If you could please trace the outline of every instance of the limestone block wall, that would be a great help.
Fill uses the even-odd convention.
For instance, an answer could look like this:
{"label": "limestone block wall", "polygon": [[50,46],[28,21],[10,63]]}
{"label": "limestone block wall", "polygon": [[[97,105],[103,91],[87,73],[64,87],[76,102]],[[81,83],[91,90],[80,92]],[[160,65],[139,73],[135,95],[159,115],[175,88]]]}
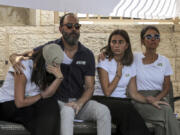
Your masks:
{"label": "limestone block wall", "polygon": [[18,25],[25,25],[29,24],[29,13],[30,9],[24,8],[20,8],[5,6],[0,6],[0,25],[13,25],[11,24]]}
{"label": "limestone block wall", "polygon": [[[38,10],[31,9],[25,8],[19,8],[15,7],[5,6],[0,5],[0,26],[17,26],[34,25],[41,25],[45,26],[50,25],[54,25],[55,21],[54,16],[55,18],[54,13],[55,15],[54,11]],[[58,18],[57,16],[56,18]]]}
{"label": "limestone block wall", "polygon": [[[43,13],[46,16],[40,21],[39,25],[31,26],[5,26],[0,26],[0,79],[4,79],[7,71],[10,64],[8,61],[9,55],[15,52],[20,53],[30,50],[35,47],[45,43],[48,41],[53,40],[61,36],[58,30],[58,24],[53,24],[53,17],[51,17],[51,21],[49,21],[48,16]],[[96,59],[100,49],[107,44],[107,40],[110,33],[115,29],[124,29],[128,32],[131,39],[131,43],[132,45],[133,51],[143,51],[143,48],[141,47],[139,34],[144,25],[129,25],[115,24],[117,25],[111,24],[83,24],[81,30],[80,41],[94,52]],[[160,45],[157,52],[169,58],[171,64],[174,72],[173,76],[171,78],[173,82],[174,92],[174,96],[180,96],[180,25],[157,25],[161,33],[161,40]],[[177,102],[175,111],[180,115],[180,102]],[[50,17],[52,12],[48,12]]]}

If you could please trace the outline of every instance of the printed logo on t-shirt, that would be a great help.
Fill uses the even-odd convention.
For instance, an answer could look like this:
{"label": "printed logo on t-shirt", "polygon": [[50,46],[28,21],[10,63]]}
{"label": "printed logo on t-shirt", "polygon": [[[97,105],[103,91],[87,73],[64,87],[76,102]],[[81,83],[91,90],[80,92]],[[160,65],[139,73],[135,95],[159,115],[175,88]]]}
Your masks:
{"label": "printed logo on t-shirt", "polygon": [[76,64],[79,65],[86,65],[86,61],[76,61]]}
{"label": "printed logo on t-shirt", "polygon": [[161,66],[162,68],[163,64],[162,63],[158,63],[157,66]]}
{"label": "printed logo on t-shirt", "polygon": [[129,74],[125,74],[125,77],[129,77],[131,75]]}

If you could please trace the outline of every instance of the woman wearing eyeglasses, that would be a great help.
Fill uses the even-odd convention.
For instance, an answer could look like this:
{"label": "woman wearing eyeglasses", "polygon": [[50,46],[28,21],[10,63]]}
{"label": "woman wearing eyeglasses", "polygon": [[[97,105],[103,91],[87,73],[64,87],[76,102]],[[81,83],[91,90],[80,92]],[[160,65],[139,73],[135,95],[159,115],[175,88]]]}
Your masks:
{"label": "woman wearing eyeglasses", "polygon": [[171,66],[168,59],[164,56],[161,55],[156,52],[158,45],[159,47],[160,39],[160,33],[158,29],[154,26],[148,26],[143,29],[142,30],[140,35],[142,44],[145,48],[145,52],[143,53],[134,54],[134,59],[136,66],[137,73],[136,77],[137,85],[138,92],[145,96],[147,101],[150,104],[144,104],[134,101],[135,108],[136,108],[141,115],[145,120],[157,125],[158,129],[155,134],[158,135],[179,135],[180,133],[180,132],[177,121],[170,106],[166,105],[160,105],[152,106],[152,102],[153,103],[157,101],[166,101],[165,97],[169,93],[170,83],[170,77],[173,73]]}

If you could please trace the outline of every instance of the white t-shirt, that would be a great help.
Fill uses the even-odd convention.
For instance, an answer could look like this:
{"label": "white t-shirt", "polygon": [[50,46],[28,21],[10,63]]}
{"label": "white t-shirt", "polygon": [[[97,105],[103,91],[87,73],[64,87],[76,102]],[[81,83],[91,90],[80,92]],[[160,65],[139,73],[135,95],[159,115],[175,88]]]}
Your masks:
{"label": "white t-shirt", "polygon": [[138,90],[162,90],[163,82],[164,82],[164,78],[165,76],[169,76],[173,74],[173,73],[169,60],[164,56],[158,54],[158,58],[154,63],[150,64],[143,64],[142,58],[146,57],[141,53],[135,53],[134,56],[134,61],[136,65],[137,73],[136,77],[137,81],[137,86]]}
{"label": "white t-shirt", "polygon": [[[14,72],[14,70],[11,66],[6,76],[6,78],[4,82],[2,87],[0,89],[0,103],[8,101],[14,100],[14,78],[11,72]],[[26,61],[22,61],[22,63],[25,67],[26,69],[23,70],[23,72],[27,80],[25,91],[25,96],[32,96],[36,95],[40,93],[40,89],[39,88],[35,83],[31,83],[31,78],[33,66],[33,61],[31,60],[24,60]]]}
{"label": "white t-shirt", "polygon": [[[111,97],[113,97],[126,98],[127,96],[126,97],[126,92],[127,86],[129,82],[132,77],[136,76],[136,69],[135,64],[133,64],[129,66],[124,66],[122,70],[122,74],[121,78],[118,83],[116,88],[111,95]],[[100,62],[97,66],[97,68],[102,68],[108,72],[109,79],[109,83],[110,81],[111,83],[114,78],[116,74],[117,68],[117,63],[113,58],[110,62],[108,59],[104,59],[106,60],[100,61]],[[97,95],[104,96],[104,94],[102,90],[100,83],[99,85],[99,81],[98,79],[96,86],[95,85],[95,90],[94,95]]]}
{"label": "white t-shirt", "polygon": [[64,53],[64,58],[62,63],[69,65],[72,63],[73,59],[71,59],[67,56],[65,52]]}

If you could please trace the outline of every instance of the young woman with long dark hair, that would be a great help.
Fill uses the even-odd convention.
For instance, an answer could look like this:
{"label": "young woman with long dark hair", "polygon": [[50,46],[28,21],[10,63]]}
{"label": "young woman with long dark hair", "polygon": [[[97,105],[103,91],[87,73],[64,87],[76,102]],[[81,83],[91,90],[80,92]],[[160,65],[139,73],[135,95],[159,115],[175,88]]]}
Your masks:
{"label": "young woman with long dark hair", "polygon": [[13,67],[10,67],[3,85],[0,89],[0,120],[19,123],[24,125],[30,132],[33,135],[59,135],[60,128],[59,122],[60,116],[59,111],[59,107],[56,100],[50,97],[55,93],[57,88],[61,82],[63,78],[60,68],[60,64],[62,60],[62,53],[61,48],[57,45],[49,45],[39,50],[36,54],[33,55],[31,59],[22,61],[23,67],[24,65],[23,73],[19,74],[15,74]]}
{"label": "young woman with long dark hair", "polygon": [[[102,50],[105,54],[106,58],[98,63],[97,68],[101,86],[95,89],[93,100],[94,99],[105,105],[109,107],[111,114],[112,118],[112,122],[117,125],[117,131],[118,135],[150,135],[149,131],[144,122],[144,121],[140,115],[136,110],[132,104],[130,98],[127,98],[127,93],[129,93],[131,97],[139,102],[145,103],[146,99],[141,95],[137,92],[136,85],[136,68],[133,62],[133,57],[130,40],[128,34],[125,30],[120,30],[118,29],[113,31],[110,35],[108,41],[108,45]],[[128,89],[130,91],[125,91]]]}

